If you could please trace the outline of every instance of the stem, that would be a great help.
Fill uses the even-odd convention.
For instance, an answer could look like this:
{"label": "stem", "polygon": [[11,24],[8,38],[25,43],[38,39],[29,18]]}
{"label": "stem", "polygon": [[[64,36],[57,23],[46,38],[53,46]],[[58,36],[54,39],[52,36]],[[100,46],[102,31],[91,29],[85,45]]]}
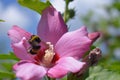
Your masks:
{"label": "stem", "polygon": [[45,75],[44,80],[48,80],[48,77],[46,76]]}
{"label": "stem", "polygon": [[101,51],[99,48],[96,48],[91,51],[90,52],[90,53],[81,61],[86,63],[83,67],[80,72],[78,72],[79,77],[80,76],[86,72],[89,68],[91,66],[93,66],[97,64],[101,57],[102,52]]}
{"label": "stem", "polygon": [[50,80],[57,80],[55,78],[51,78]]}
{"label": "stem", "polygon": [[65,10],[63,18],[64,18],[65,24],[68,20],[67,16],[68,12],[68,8],[69,0],[65,0],[66,5],[65,6]]}
{"label": "stem", "polygon": [[47,77],[48,80],[51,80],[50,77]]}
{"label": "stem", "polygon": [[46,77],[49,79],[47,80],[57,80],[54,78]]}

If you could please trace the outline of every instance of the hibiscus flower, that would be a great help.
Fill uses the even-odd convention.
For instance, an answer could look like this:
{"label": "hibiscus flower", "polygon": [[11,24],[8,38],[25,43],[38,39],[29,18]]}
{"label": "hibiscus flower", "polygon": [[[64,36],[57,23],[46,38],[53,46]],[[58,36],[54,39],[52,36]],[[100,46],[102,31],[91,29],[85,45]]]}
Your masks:
{"label": "hibiscus flower", "polygon": [[20,61],[13,66],[13,68],[16,74],[16,78],[17,77],[23,80],[39,80],[43,78],[46,75],[52,78],[59,78],[63,77],[68,73],[70,72],[75,73],[81,70],[83,66],[85,63],[79,61],[85,53],[86,52],[87,52],[94,41],[99,37],[99,33],[98,32],[90,33],[88,34],[86,27],[82,27],[79,29],[74,31],[68,32],[68,31],[67,27],[62,18],[61,14],[57,11],[51,6],[50,6],[43,11],[40,22],[39,22],[37,30],[37,34],[40,38],[41,41],[39,45],[41,46],[40,51],[35,54],[34,55],[29,53],[28,50],[31,46],[29,42],[30,39],[33,34],[30,33],[26,31],[15,25],[8,32],[8,36],[10,37],[11,41],[11,45],[15,54],[20,60]]}

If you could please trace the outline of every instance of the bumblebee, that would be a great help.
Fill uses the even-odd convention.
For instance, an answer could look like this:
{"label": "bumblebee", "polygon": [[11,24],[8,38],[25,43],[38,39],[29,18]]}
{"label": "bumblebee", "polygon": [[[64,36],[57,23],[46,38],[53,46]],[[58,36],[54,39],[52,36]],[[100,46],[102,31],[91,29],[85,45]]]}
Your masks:
{"label": "bumblebee", "polygon": [[33,55],[38,53],[41,47],[40,45],[41,39],[40,40],[39,36],[35,35],[32,35],[30,39],[28,41],[30,45],[30,48],[28,49],[28,53],[33,54]]}

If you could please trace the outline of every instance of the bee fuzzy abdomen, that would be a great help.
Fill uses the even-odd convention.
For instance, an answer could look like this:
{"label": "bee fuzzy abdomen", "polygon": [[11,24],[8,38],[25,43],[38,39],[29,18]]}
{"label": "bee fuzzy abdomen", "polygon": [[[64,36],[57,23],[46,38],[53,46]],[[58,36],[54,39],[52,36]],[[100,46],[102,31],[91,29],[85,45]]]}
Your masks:
{"label": "bee fuzzy abdomen", "polygon": [[28,41],[30,45],[30,49],[29,47],[28,52],[29,53],[33,55],[39,53],[40,48],[41,48],[40,44],[41,40],[40,40],[39,36],[35,35],[32,35],[30,39]]}
{"label": "bee fuzzy abdomen", "polygon": [[32,46],[32,49],[38,50],[42,47],[40,45],[38,46]]}
{"label": "bee fuzzy abdomen", "polygon": [[29,53],[33,54],[33,55],[38,53],[38,51],[31,49]]}

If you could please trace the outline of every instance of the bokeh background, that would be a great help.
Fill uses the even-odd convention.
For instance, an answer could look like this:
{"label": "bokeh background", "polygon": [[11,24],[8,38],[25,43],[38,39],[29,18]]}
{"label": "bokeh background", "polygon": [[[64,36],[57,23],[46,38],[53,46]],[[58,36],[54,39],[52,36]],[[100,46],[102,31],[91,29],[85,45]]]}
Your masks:
{"label": "bokeh background", "polygon": [[[69,31],[72,31],[77,29],[81,27],[82,26],[87,26],[89,32],[98,31],[102,33],[101,37],[98,39],[94,45],[98,47],[102,50],[103,60],[107,60],[106,61],[108,64],[105,63],[101,65],[107,64],[105,65],[111,64],[111,62],[116,61],[119,63],[120,63],[120,0],[72,0],[74,1],[70,2],[68,7],[70,11],[69,14],[70,12],[69,18],[66,23],[68,25],[69,29]],[[2,53],[6,54],[12,51],[12,50],[10,47],[10,40],[7,35],[7,31],[14,25],[17,25],[26,30],[34,34],[36,34],[36,29],[41,16],[36,12],[22,6],[18,4],[17,0],[0,0],[0,19],[4,20],[6,22],[0,22],[0,53]],[[63,14],[65,10],[65,1],[63,0],[50,0],[50,1],[55,8]],[[120,67],[120,65],[116,67]],[[45,0],[41,0],[43,1]]]}

